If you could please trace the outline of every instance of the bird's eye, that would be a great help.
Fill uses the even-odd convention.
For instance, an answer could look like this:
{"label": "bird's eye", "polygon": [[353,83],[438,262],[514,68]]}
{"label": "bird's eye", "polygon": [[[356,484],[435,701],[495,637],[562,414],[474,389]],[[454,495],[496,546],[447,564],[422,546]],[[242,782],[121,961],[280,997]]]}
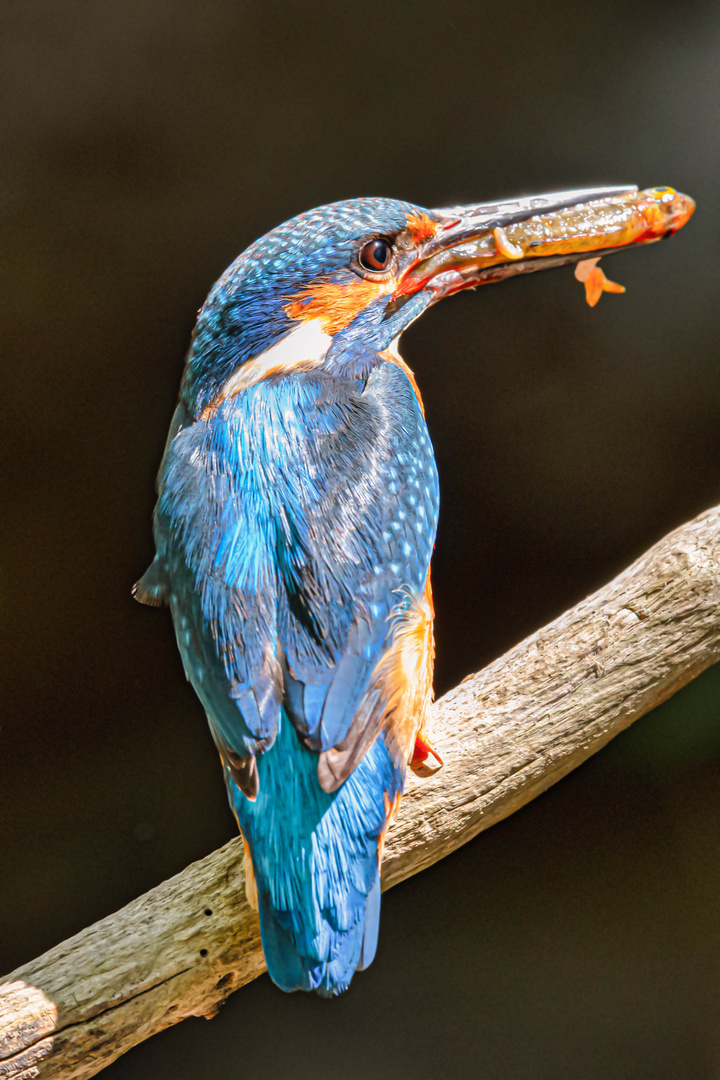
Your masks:
{"label": "bird's eye", "polygon": [[370,271],[381,272],[387,269],[391,261],[392,255],[392,249],[390,245],[387,241],[380,239],[374,239],[365,245],[359,253],[359,261],[361,266],[365,269]]}

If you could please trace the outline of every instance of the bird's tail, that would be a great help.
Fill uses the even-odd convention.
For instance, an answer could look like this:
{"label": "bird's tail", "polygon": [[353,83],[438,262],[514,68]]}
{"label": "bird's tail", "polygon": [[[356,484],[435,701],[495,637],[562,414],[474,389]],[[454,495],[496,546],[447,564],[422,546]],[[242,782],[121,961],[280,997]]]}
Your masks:
{"label": "bird's tail", "polygon": [[323,996],[335,996],[347,988],[356,970],[366,968],[374,957],[377,943],[380,908],[379,846],[403,782],[381,734],[339,790],[330,794],[322,790],[317,779],[318,756],[303,745],[284,712],[275,745],[258,758],[259,793],[252,803],[233,784],[229,788],[231,802],[248,848],[256,881],[263,948],[270,976],[284,990],[314,990]]}
{"label": "bird's tail", "polygon": [[355,972],[368,966],[374,958],[378,938],[380,907],[380,880],[378,874],[369,894],[358,903],[355,921],[347,930],[333,926],[334,920],[326,916],[319,940],[316,934],[309,941],[303,927],[287,912],[273,909],[269,895],[259,893],[261,933],[264,953],[269,973],[274,982],[284,991],[315,990],[320,996],[331,997],[340,994],[349,986]]}

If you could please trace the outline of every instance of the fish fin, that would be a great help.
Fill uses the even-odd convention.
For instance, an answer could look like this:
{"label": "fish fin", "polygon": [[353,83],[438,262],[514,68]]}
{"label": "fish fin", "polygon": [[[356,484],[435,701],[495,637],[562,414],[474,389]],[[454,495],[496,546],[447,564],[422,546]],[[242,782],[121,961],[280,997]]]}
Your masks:
{"label": "fish fin", "polygon": [[603,292],[622,293],[626,291],[625,287],[608,279],[598,265],[600,259],[598,258],[582,260],[576,265],[574,275],[576,279],[584,283],[587,303],[592,307],[597,304]]}

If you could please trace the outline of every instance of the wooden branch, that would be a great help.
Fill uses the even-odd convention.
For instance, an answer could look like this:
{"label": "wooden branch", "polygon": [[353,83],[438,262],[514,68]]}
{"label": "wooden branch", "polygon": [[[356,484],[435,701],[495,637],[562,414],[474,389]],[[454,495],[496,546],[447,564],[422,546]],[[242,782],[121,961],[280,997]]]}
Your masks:
{"label": "wooden branch", "polygon": [[[532,799],[720,657],[720,506],[667,536],[615,580],[446,695],[434,708],[433,734],[446,762],[443,771],[425,781],[410,777],[408,790],[388,839],[383,874],[384,888],[420,871]],[[229,994],[264,971],[256,917],[244,899],[241,843],[235,840],[115,913],[11,974],[0,988],[0,1078],[56,1077],[65,1080],[90,1077],[148,1036],[189,1016],[214,1014]]]}

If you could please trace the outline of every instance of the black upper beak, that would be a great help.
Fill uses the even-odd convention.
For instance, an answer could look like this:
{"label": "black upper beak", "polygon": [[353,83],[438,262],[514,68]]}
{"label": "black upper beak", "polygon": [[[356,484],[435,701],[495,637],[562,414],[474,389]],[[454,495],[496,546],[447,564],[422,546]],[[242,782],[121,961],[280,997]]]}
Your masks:
{"label": "black upper beak", "polygon": [[637,185],[581,189],[527,197],[495,203],[487,203],[438,209],[434,212],[447,220],[437,235],[426,247],[423,253],[426,258],[436,252],[493,231],[497,228],[506,228],[538,216],[552,214],[578,205],[638,193]]}

